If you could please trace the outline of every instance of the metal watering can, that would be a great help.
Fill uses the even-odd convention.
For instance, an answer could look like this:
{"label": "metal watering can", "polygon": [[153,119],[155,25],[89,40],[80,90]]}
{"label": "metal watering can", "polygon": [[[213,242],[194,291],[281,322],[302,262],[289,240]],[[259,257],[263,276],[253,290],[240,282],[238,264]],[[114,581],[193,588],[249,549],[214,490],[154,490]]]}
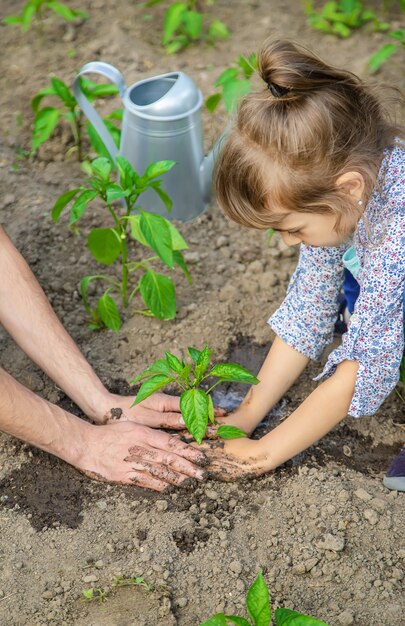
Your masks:
{"label": "metal watering can", "polygon": [[[78,104],[99,135],[113,159],[120,154],[130,162],[136,171],[142,175],[149,163],[160,160],[174,160],[177,164],[163,177],[163,187],[174,203],[169,217],[163,203],[153,191],[149,190],[141,195],[139,204],[143,208],[173,219],[188,221],[199,215],[204,209],[211,196],[212,176],[217,143],[208,156],[204,157],[201,112],[203,100],[202,94],[191,78],[182,72],[172,72],[139,81],[126,89],[123,75],[112,65],[102,62],[90,62],[82,67],[74,82],[73,90]],[[101,118],[81,90],[79,77],[88,73],[95,73],[104,76],[117,86],[123,102],[124,110],[120,147],[119,151]]]}

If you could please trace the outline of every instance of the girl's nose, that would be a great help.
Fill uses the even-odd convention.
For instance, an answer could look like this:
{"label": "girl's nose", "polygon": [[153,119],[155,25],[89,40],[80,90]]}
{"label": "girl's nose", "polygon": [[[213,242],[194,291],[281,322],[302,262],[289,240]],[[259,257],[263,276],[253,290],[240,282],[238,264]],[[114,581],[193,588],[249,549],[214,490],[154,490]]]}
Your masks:
{"label": "girl's nose", "polygon": [[284,242],[287,246],[292,246],[301,243],[301,239],[296,235],[294,234],[290,234],[287,232],[281,232],[281,235]]}

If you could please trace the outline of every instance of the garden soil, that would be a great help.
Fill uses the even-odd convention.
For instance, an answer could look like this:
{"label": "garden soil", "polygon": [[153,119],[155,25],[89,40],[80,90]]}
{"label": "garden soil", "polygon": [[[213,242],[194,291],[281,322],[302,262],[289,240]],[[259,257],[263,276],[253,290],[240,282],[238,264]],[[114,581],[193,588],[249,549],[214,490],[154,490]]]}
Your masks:
{"label": "garden soil", "polygon": [[[382,483],[383,472],[405,438],[404,402],[393,392],[375,416],[347,420],[316,446],[268,476],[237,483],[209,482],[161,494],[91,481],[61,461],[3,434],[0,438],[0,625],[5,626],[196,626],[216,612],[243,614],[245,592],[261,568],[271,593],[273,606],[287,606],[318,617],[332,626],[400,626],[405,624],[404,564],[405,552],[405,495],[385,490]],[[31,159],[24,159],[22,150],[29,147],[32,116],[29,99],[55,75],[70,83],[83,63],[98,59],[113,63],[125,74],[127,83],[178,68],[192,75],[206,97],[212,93],[215,80],[241,53],[250,54],[268,34],[294,37],[311,46],[328,60],[365,76],[368,56],[385,42],[383,34],[361,32],[344,41],[315,32],[306,23],[301,3],[290,0],[217,2],[206,11],[219,17],[232,29],[231,38],[212,47],[198,45],[172,57],[166,56],[159,42],[164,7],[143,8],[137,1],[79,0],[71,4],[88,11],[92,19],[74,26],[47,18],[41,33],[1,26],[0,119],[1,123],[0,200],[1,222],[32,268],[62,321],[108,388],[130,394],[127,381],[167,349],[184,356],[188,346],[210,345],[218,359],[233,359],[257,371],[274,337],[265,321],[279,305],[297,261],[296,249],[286,249],[276,237],[269,243],[265,233],[246,230],[225,220],[214,201],[195,221],[179,226],[190,247],[186,254],[193,278],[192,286],[176,273],[178,312],[176,319],[167,323],[137,315],[126,320],[120,333],[90,331],[86,325],[77,285],[83,276],[101,271],[85,247],[89,228],[110,223],[97,207],[80,222],[80,233],[69,232],[65,217],[55,226],[49,213],[58,195],[82,182],[82,177],[65,126]],[[43,397],[81,415],[78,409],[31,363],[4,332],[0,334],[1,365],[19,381]],[[288,415],[316,387],[313,378],[323,365],[313,362],[259,431],[259,436]],[[404,88],[403,61],[399,54],[383,67],[376,80]],[[224,111],[204,116],[205,140],[207,150],[227,122]],[[107,592],[107,602],[84,603],[81,590],[94,587]],[[141,586],[114,586],[115,577],[143,577],[153,588],[152,592]],[[20,11],[24,1],[1,0],[1,17]],[[120,104],[108,101],[101,108],[107,112]],[[401,18],[393,13],[391,19],[398,28]]]}

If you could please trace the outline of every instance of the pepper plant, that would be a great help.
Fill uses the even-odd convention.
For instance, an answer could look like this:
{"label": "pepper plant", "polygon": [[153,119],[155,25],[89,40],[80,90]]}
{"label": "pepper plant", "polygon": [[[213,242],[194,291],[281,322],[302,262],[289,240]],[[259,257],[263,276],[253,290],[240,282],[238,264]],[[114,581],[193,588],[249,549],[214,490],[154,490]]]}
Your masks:
{"label": "pepper plant", "polygon": [[366,8],[361,0],[333,0],[325,3],[319,11],[315,11],[313,0],[308,0],[305,4],[305,11],[308,17],[308,23],[314,28],[322,31],[328,34],[332,34],[342,38],[348,38],[352,33],[352,31],[360,28],[366,24],[372,23],[374,31],[383,31],[389,29],[389,24],[379,19],[374,11]]}
{"label": "pepper plant", "polygon": [[[78,160],[82,161],[83,131],[83,115],[71,90],[65,82],[53,75],[48,87],[39,90],[32,100],[31,105],[35,116],[33,125],[32,142],[32,155],[36,152],[41,145],[50,138],[61,119],[68,120],[71,129]],[[111,84],[98,84],[85,78],[80,78],[82,91],[91,102],[98,98],[104,98],[118,93],[118,88]],[[122,119],[122,109],[117,109],[103,119],[117,146],[119,146],[120,138],[120,129],[114,124]],[[92,125],[87,122],[86,128],[90,143],[97,154],[110,158],[100,138]],[[57,102],[56,106],[47,106],[40,108],[43,98],[53,97]]]}
{"label": "pepper plant", "polygon": [[[212,43],[218,40],[229,38],[229,32],[227,26],[218,19],[214,19],[207,28],[205,24],[206,18],[203,9],[203,2],[200,0],[186,0],[182,2],[171,2],[165,13],[163,29],[162,43],[165,47],[168,54],[172,54],[186,47],[191,43],[202,40]],[[149,0],[145,5],[149,7],[163,2],[165,0]],[[212,5],[215,0],[205,0],[205,5]]]}
{"label": "pepper plant", "polygon": [[38,21],[40,24],[44,18],[45,13],[52,12],[66,21],[74,21],[77,19],[86,19],[89,17],[87,13],[81,10],[72,9],[65,4],[55,0],[28,0],[24,6],[20,14],[7,16],[1,21],[8,25],[17,25],[21,27],[22,32],[29,30],[33,21]]}
{"label": "pepper plant", "polygon": [[[247,612],[249,616],[249,620],[243,617],[218,613],[208,620],[202,623],[200,626],[229,626],[230,624],[238,626],[271,626],[272,620],[269,593],[261,571],[258,575],[247,593],[246,602]],[[274,613],[274,622],[275,626],[329,626],[324,622],[319,620],[287,608],[277,608]]]}
{"label": "pepper plant", "polygon": [[[207,346],[201,351],[192,347],[187,348],[191,362],[185,362],[169,352],[165,352],[165,358],[157,360],[132,381],[132,385],[144,380],[136,397],[134,404],[138,404],[157,391],[161,390],[170,383],[176,383],[182,391],[180,398],[180,409],[187,429],[199,445],[205,435],[209,423],[216,424],[213,402],[210,393],[217,385],[223,382],[236,382],[254,385],[259,382],[257,378],[239,364],[227,363],[220,363],[210,367],[212,352]],[[216,432],[218,436],[224,439],[231,439],[246,436],[245,432],[233,426],[227,425],[220,425]],[[199,386],[210,377],[219,379],[205,391]]]}
{"label": "pepper plant", "polygon": [[219,93],[215,93],[208,97],[205,104],[209,112],[214,112],[221,101],[222,101],[227,112],[231,112],[241,98],[249,93],[252,89],[251,78],[257,67],[257,55],[254,53],[248,57],[240,56],[238,60],[221,74],[215,83],[215,87],[221,90]]}
{"label": "pepper plant", "polygon": [[[87,238],[87,245],[94,258],[106,267],[121,260],[121,273],[120,280],[105,274],[88,275],[81,280],[80,287],[83,302],[90,319],[89,326],[93,329],[108,327],[116,332],[121,326],[121,317],[116,303],[111,294],[120,300],[121,306],[125,311],[132,303],[135,296],[140,295],[146,305],[146,309],[132,311],[165,320],[174,318],[176,310],[175,288],[171,278],[155,272],[150,264],[160,259],[167,267],[172,268],[177,264],[191,283],[187,266],[181,251],[188,246],[176,228],[164,217],[142,210],[137,204],[139,196],[151,188],[161,199],[170,211],[172,202],[161,186],[161,177],[175,165],[174,161],[160,161],[150,164],[141,177],[124,157],[118,156],[116,160],[119,176],[118,182],[112,181],[112,162],[103,156],[96,159],[90,164],[91,176],[86,179],[86,184],[66,192],[59,197],[52,210],[52,218],[55,223],[70,203],[70,225],[75,226],[77,221],[83,216],[89,204],[98,197],[112,218],[113,226],[106,228],[93,228]],[[130,261],[128,243],[130,237],[155,253],[144,260]],[[94,307],[90,305],[88,295],[89,284],[96,279],[107,283],[107,288]],[[135,285],[130,283],[134,272],[143,273]]]}

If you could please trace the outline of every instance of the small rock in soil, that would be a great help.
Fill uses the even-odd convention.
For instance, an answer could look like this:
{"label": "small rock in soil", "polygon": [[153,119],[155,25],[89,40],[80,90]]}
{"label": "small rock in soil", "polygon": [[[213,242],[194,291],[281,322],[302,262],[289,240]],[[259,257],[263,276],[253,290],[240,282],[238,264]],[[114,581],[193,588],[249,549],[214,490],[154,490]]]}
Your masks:
{"label": "small rock in soil", "polygon": [[350,626],[350,625],[354,624],[354,618],[353,613],[349,610],[344,610],[338,617],[338,622],[340,626]]}

